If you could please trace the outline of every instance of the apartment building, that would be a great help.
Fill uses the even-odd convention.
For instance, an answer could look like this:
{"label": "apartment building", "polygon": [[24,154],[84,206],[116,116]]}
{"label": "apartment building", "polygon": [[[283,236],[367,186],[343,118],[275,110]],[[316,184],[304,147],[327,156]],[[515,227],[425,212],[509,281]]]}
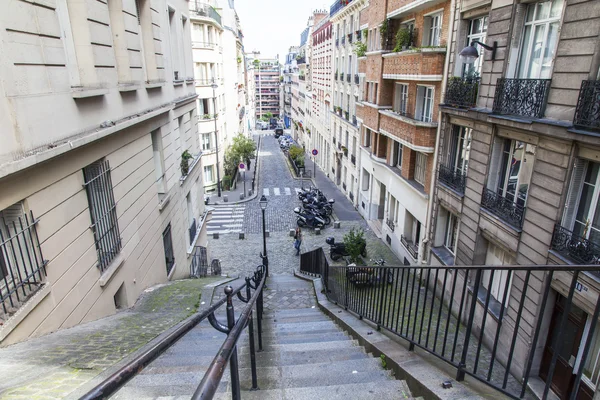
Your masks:
{"label": "apartment building", "polygon": [[292,74],[297,71],[297,64],[296,60],[299,50],[298,46],[291,46],[287,55],[286,56],[286,61],[283,67],[283,79],[281,89],[283,100],[283,116],[285,128],[289,129],[291,127],[293,118],[292,113]]}
{"label": "apartment building", "polygon": [[312,70],[311,80],[312,92],[312,105],[310,123],[312,127],[312,143],[310,147],[319,150],[315,161],[326,174],[332,173],[333,157],[334,146],[332,141],[331,128],[332,89],[333,79],[332,65],[333,43],[333,27],[328,17],[324,18],[314,25],[312,37],[312,56],[311,60]]}
{"label": "apartment building", "polygon": [[255,90],[256,107],[255,114],[257,119],[262,118],[267,112],[278,118],[280,115],[280,76],[281,72],[278,57],[272,59],[264,58],[256,58],[254,63],[255,67],[254,72],[256,92]]}
{"label": "apartment building", "polygon": [[330,20],[333,27],[335,42],[333,49],[333,74],[332,101],[334,114],[331,125],[332,140],[335,154],[332,167],[332,179],[342,190],[354,205],[360,204],[359,193],[360,149],[360,94],[361,90],[360,79],[356,50],[357,43],[363,40],[360,25],[360,12],[368,2],[364,0],[334,2],[330,8]]}
{"label": "apartment building", "polygon": [[[445,95],[439,107],[441,114],[438,152],[434,155],[436,188],[431,194],[433,202],[432,222],[427,236],[430,247],[430,263],[436,265],[541,265],[598,264],[600,248],[597,232],[598,171],[600,152],[598,103],[600,97],[600,3],[592,1],[577,2],[558,0],[520,2],[460,0],[451,14],[443,14],[441,25],[450,24],[447,78],[442,87]],[[517,378],[522,376],[527,357],[533,354],[532,373],[545,383],[552,358],[552,332],[558,329],[563,314],[567,313],[562,352],[558,356],[550,387],[561,398],[568,398],[580,370],[581,386],[573,399],[597,399],[600,372],[598,323],[592,316],[598,304],[600,289],[598,272],[579,272],[571,306],[567,300],[573,273],[555,273],[551,279],[549,300],[544,309],[541,301],[547,275],[504,271],[494,276],[483,276],[479,293],[489,293],[491,308],[483,323],[513,325],[521,318],[512,371]],[[524,284],[540,296],[528,297],[525,310],[517,315],[511,304],[519,304]],[[531,348],[531,338],[537,323],[543,323],[537,348]],[[498,352],[506,352],[510,342],[501,332]],[[591,349],[587,359],[582,359],[587,341]]]}
{"label": "apartment building", "polygon": [[204,187],[205,192],[219,195],[217,183],[223,175],[223,163],[225,151],[238,133],[247,134],[248,128],[246,109],[247,86],[243,47],[243,36],[237,14],[232,3],[227,0],[207,0],[206,2],[194,1],[189,3],[192,22],[192,38],[195,84],[198,97],[198,108],[199,116],[198,127],[201,140]]}
{"label": "apartment building", "polygon": [[57,1],[5,3],[0,21],[1,73],[3,84],[0,94],[0,179],[3,189],[0,195],[0,344],[5,345],[107,316],[132,305],[145,288],[170,279],[188,277],[203,218],[203,190],[191,45],[191,18],[187,1],[137,0],[108,2],[75,2]]}
{"label": "apartment building", "polygon": [[310,132],[309,121],[309,114],[307,114],[308,104],[313,99],[307,98],[307,87],[310,87],[310,80],[307,81],[307,76],[309,80],[311,47],[308,40],[309,36],[312,31],[313,19],[312,14],[308,20],[307,26],[301,34],[299,53],[296,58],[296,64],[298,69],[296,78],[298,83],[297,97],[297,101],[294,105],[297,113],[297,118],[292,129],[292,134],[294,138],[299,144],[305,148],[310,145],[310,138],[308,132]]}
{"label": "apartment building", "polygon": [[370,4],[361,14],[361,24],[365,26],[366,52],[359,62],[359,71],[365,73],[364,97],[357,116],[362,123],[362,135],[360,145],[361,181],[359,210],[406,264],[420,264],[428,258],[423,246],[426,237],[437,129],[439,120],[438,105],[441,101],[443,74],[450,22],[450,1],[411,2],[407,1],[388,1],[385,7],[378,3]]}

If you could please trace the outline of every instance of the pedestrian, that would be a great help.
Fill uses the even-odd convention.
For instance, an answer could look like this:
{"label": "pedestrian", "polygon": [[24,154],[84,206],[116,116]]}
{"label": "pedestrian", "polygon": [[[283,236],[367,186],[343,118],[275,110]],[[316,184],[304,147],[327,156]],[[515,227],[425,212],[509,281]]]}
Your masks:
{"label": "pedestrian", "polygon": [[300,227],[297,227],[295,231],[294,239],[295,239],[294,243],[294,247],[296,250],[296,256],[299,256],[301,244],[302,242],[302,233]]}

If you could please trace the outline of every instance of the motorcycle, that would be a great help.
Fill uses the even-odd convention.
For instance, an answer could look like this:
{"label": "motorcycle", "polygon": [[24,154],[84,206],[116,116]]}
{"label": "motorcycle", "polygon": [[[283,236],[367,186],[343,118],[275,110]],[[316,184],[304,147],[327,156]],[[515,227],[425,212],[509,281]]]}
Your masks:
{"label": "motorcycle", "polygon": [[297,220],[297,226],[302,227],[319,228],[321,229],[325,227],[325,221],[321,218],[308,212],[302,213],[299,207],[294,208],[294,212],[298,215]]}
{"label": "motorcycle", "polygon": [[[346,274],[348,281],[356,286],[372,285],[382,283],[393,284],[394,275],[393,270],[389,269],[386,270],[382,268],[362,267],[348,267]],[[371,260],[376,267],[383,267],[386,261],[382,258],[377,260]]]}
{"label": "motorcycle", "polygon": [[[341,257],[350,255],[347,250],[344,243],[336,243],[334,237],[326,237],[326,243],[330,245],[330,255],[331,259],[335,261],[340,259]],[[361,249],[361,253],[360,253],[362,257],[366,257],[367,255],[366,247],[366,243],[364,243]]]}
{"label": "motorcycle", "polygon": [[333,205],[335,201],[335,200],[332,199],[327,202],[318,202],[312,201],[312,202],[306,199],[302,200],[304,210],[316,210],[323,211],[327,216],[331,216],[333,209]]}
{"label": "motorcycle", "polygon": [[304,204],[303,207],[304,211],[319,217],[324,221],[325,225],[330,225],[331,221],[331,219],[326,210],[322,208],[319,208],[313,205],[309,204]]}

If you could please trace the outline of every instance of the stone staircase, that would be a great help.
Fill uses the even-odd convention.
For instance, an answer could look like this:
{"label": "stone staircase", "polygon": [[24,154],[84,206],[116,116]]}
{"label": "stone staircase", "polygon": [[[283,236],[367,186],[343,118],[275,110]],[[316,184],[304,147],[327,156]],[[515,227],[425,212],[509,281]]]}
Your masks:
{"label": "stone staircase", "polygon": [[[239,352],[241,394],[243,399],[267,400],[272,399],[365,399],[390,400],[411,399],[411,393],[404,381],[395,380],[382,366],[381,360],[372,357],[316,307],[311,284],[289,276],[271,276],[268,281],[268,288],[265,292],[265,312],[263,320],[263,351],[257,354],[257,370],[259,391],[251,391],[251,380],[250,359],[247,333],[240,339]],[[155,399],[190,398],[224,339],[225,335],[214,330],[207,322],[203,322],[184,337],[132,380],[113,397],[117,399]],[[229,371],[225,371],[215,399],[231,399]],[[305,299],[308,293],[313,299]],[[309,308],[295,308],[299,305]]]}

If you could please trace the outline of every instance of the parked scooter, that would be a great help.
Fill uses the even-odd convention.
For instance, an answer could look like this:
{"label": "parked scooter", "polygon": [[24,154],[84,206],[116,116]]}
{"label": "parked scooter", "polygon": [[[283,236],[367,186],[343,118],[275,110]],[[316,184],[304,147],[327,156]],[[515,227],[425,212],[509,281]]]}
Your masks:
{"label": "parked scooter", "polygon": [[[341,257],[350,255],[346,249],[344,243],[336,243],[334,237],[326,237],[326,243],[330,245],[330,255],[331,259],[335,261],[340,259]],[[367,257],[366,247],[366,243],[364,243],[360,253],[362,257]]]}
{"label": "parked scooter", "polygon": [[300,227],[320,228],[322,229],[325,225],[325,221],[320,217],[307,212],[301,212],[300,207],[294,208],[294,212],[298,215],[297,220],[297,225]]}
{"label": "parked scooter", "polygon": [[303,204],[303,208],[305,212],[312,214],[319,217],[324,221],[325,225],[329,225],[331,223],[331,219],[329,215],[327,214],[327,210],[323,208],[320,208],[314,205],[310,204]]}
{"label": "parked scooter", "polygon": [[326,215],[330,216],[332,214],[333,210],[333,205],[336,201],[332,199],[327,202],[320,202],[312,201],[312,202],[307,199],[302,200],[304,210],[316,210],[323,211]]}

